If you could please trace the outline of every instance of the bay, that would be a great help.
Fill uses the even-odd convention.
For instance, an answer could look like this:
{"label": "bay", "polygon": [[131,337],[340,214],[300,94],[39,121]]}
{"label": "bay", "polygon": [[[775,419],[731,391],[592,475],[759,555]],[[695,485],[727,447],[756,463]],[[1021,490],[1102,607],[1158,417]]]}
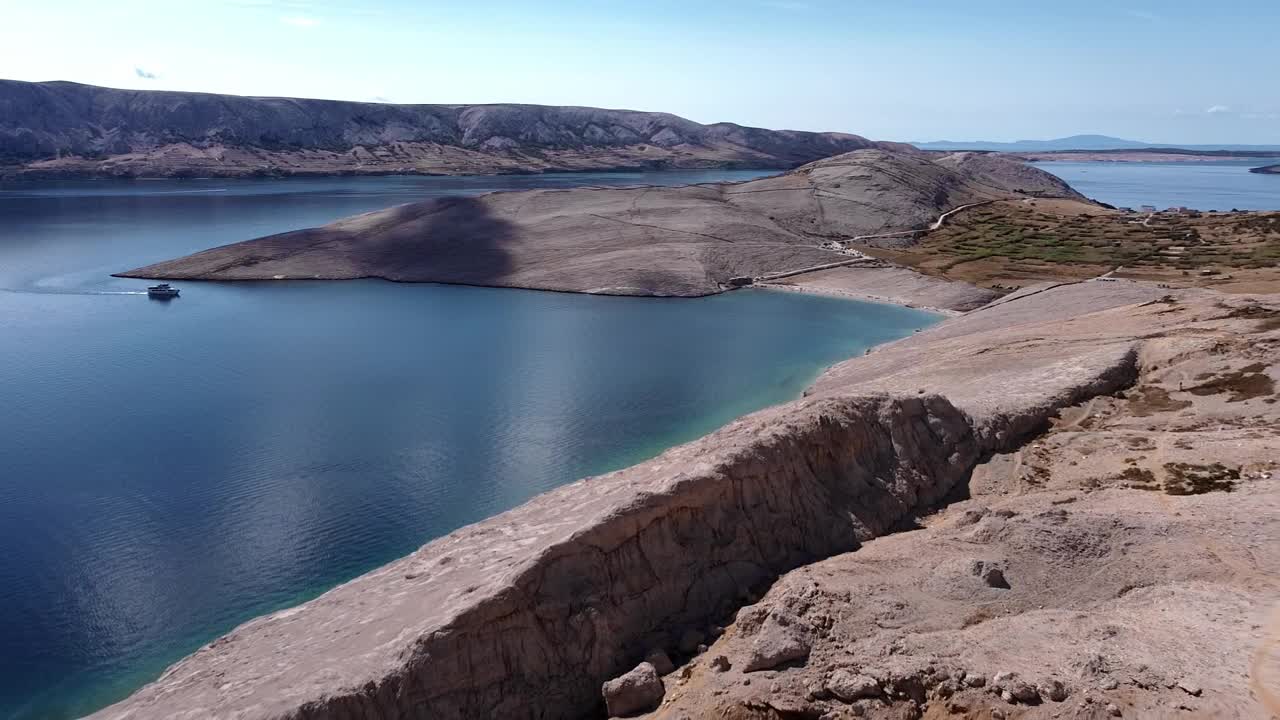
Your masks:
{"label": "bay", "polygon": [[0,597],[0,718],[74,718],[123,697],[202,644],[255,616],[301,602],[467,523],[493,515],[565,482],[633,464],[756,409],[796,397],[825,366],[937,321],[934,315],[905,308],[788,293],[742,291],[696,300],[622,298],[386,282],[182,283],[182,297],[168,303],[149,300],[142,281],[112,278],[110,273],[225,243],[306,226],[427,196],[583,184],[669,184],[750,179],[760,172],[694,172],[462,178],[355,178],[269,180],[101,181],[0,187]]}

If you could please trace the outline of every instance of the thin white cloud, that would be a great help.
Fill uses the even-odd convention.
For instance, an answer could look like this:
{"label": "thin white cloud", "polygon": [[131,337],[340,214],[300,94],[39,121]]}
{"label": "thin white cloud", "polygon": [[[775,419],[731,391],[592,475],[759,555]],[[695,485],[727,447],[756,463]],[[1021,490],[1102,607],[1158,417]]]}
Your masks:
{"label": "thin white cloud", "polygon": [[1246,110],[1236,110],[1226,105],[1214,105],[1202,111],[1188,111],[1181,109],[1174,109],[1173,115],[1179,117],[1194,117],[1215,116],[1226,119],[1239,119],[1257,121],[1271,121],[1280,119],[1280,113],[1273,110],[1250,109]]}
{"label": "thin white cloud", "polygon": [[157,79],[158,76],[154,73],[146,70],[140,67],[135,67],[134,70],[136,76],[143,79],[152,80]]}
{"label": "thin white cloud", "polygon": [[1157,21],[1160,18],[1155,14],[1144,10],[1128,9],[1123,12],[1129,16],[1138,19],[1149,22]]}
{"label": "thin white cloud", "polygon": [[288,16],[280,18],[281,22],[295,27],[308,28],[318,25],[320,21],[314,18],[303,16]]}

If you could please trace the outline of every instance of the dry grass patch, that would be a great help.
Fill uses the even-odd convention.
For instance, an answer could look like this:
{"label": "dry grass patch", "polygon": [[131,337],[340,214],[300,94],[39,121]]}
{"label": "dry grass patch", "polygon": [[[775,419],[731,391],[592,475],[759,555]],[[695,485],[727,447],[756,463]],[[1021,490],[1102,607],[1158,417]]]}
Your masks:
{"label": "dry grass patch", "polygon": [[1197,213],[1145,215],[1103,211],[1084,203],[1065,201],[1048,202],[1002,201],[957,213],[943,228],[925,235],[913,246],[889,248],[864,247],[865,252],[924,272],[999,289],[1011,289],[1034,281],[1090,278],[1122,267],[1117,277],[1152,280],[1178,286],[1227,286],[1244,281],[1280,287],[1280,213]]}

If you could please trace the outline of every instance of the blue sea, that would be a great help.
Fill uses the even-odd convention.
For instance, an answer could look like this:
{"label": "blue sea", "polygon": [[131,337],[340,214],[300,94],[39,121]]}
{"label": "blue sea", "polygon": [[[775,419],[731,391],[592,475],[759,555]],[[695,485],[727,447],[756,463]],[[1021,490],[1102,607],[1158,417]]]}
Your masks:
{"label": "blue sea", "polygon": [[796,397],[825,366],[935,322],[933,315],[905,308],[786,293],[746,291],[693,300],[618,298],[373,281],[248,284],[181,283],[182,297],[167,303],[148,299],[142,281],[112,278],[109,274],[206,248],[436,195],[589,184],[675,184],[748,179],[761,173],[709,171],[512,177],[139,181],[104,181],[0,188],[0,549],[0,717],[48,720],[77,717],[123,697],[199,646],[253,617],[309,599],[457,527],[493,515],[565,482],[633,464],[756,409]]}
{"label": "blue sea", "polygon": [[1238,161],[1140,162],[1041,162],[1034,166],[1063,178],[1085,196],[1119,207],[1137,208],[1143,205],[1153,205],[1160,209],[1183,206],[1203,211],[1258,210],[1280,210],[1280,175],[1249,173],[1250,168],[1280,162],[1280,158]]}

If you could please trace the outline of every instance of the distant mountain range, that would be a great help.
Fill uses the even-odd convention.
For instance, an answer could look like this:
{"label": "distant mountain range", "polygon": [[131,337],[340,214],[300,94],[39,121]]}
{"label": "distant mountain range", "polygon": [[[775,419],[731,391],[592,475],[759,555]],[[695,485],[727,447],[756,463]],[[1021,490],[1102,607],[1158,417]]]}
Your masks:
{"label": "distant mountain range", "polygon": [[1222,144],[1218,145],[1151,143],[1102,135],[1077,135],[1068,137],[1046,140],[1021,140],[1014,142],[971,141],[967,142],[947,141],[909,143],[922,150],[939,150],[943,151],[970,150],[1013,152],[1097,151],[1137,149],[1174,149],[1194,151],[1224,151],[1263,152],[1280,151],[1280,145],[1240,145]]}
{"label": "distant mountain range", "polygon": [[787,169],[828,156],[871,147],[902,148],[898,143],[879,144],[853,134],[758,129],[729,123],[704,125],[667,113],[519,104],[459,105],[407,105],[181,92],[121,90],[66,82],[27,82],[0,80],[0,174],[42,176],[225,176],[270,175],[526,173],[558,171],[725,167]]}

